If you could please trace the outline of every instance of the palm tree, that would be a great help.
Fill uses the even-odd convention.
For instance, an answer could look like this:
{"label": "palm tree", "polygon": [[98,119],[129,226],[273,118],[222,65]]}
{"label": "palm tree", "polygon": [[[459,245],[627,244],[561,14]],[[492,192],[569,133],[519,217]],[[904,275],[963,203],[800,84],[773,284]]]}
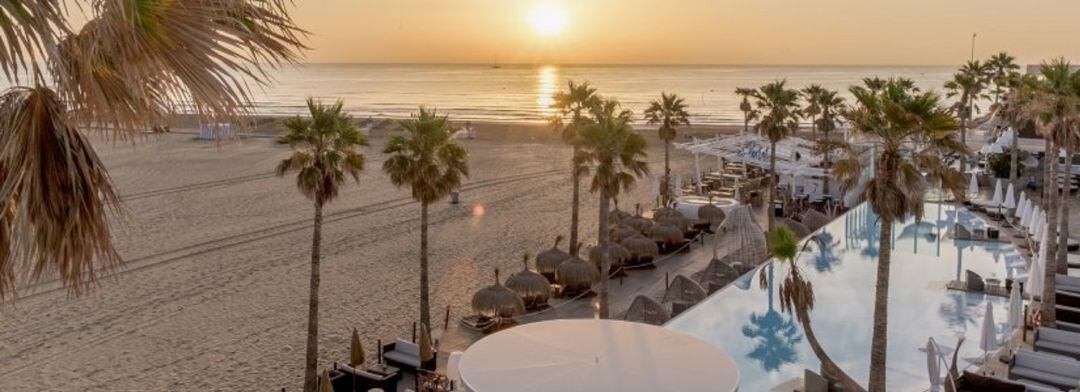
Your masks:
{"label": "palm tree", "polygon": [[[552,120],[553,128],[560,133],[564,142],[572,146],[572,164],[571,173],[573,186],[572,195],[572,211],[569,249],[573,256],[577,256],[579,240],[578,235],[580,199],[580,185],[583,169],[573,164],[578,151],[577,143],[579,134],[585,125],[591,122],[588,116],[589,109],[596,105],[599,100],[596,90],[587,82],[577,84],[571,80],[566,91],[559,91],[554,94],[552,107],[559,111],[559,115]],[[565,123],[568,118],[569,124]]]}
{"label": "palm tree", "polygon": [[594,121],[583,128],[579,134],[580,148],[576,157],[577,165],[590,168],[593,175],[590,187],[591,192],[600,194],[599,211],[598,246],[602,249],[600,270],[603,275],[600,284],[598,303],[598,317],[604,319],[609,318],[608,299],[608,281],[610,262],[607,250],[609,246],[610,234],[608,227],[610,209],[609,202],[621,193],[630,190],[638,178],[648,174],[648,166],[645,160],[647,144],[643,136],[633,131],[630,121],[632,115],[630,111],[621,109],[618,101],[611,99],[599,101],[591,110]]}
{"label": "palm tree", "polygon": [[1020,66],[1015,63],[1015,58],[1006,52],[1001,52],[992,56],[986,63],[986,67],[990,82],[994,85],[993,90],[993,105],[994,109],[998,108],[999,102],[1003,95],[1011,89],[1019,75]]}
{"label": "palm tree", "polygon": [[398,187],[407,186],[411,188],[412,197],[421,203],[420,280],[420,321],[423,326],[430,327],[429,279],[428,247],[429,205],[448,196],[452,191],[459,188],[468,174],[468,152],[464,147],[451,139],[452,129],[447,117],[438,115],[436,111],[421,107],[418,114],[400,123],[406,134],[391,136],[383,152],[389,155],[383,166],[383,171],[389,176],[392,183]]}
{"label": "palm tree", "polygon": [[[953,112],[958,119],[961,132],[961,143],[967,144],[966,134],[974,115],[979,109],[975,102],[979,100],[989,98],[983,93],[986,87],[985,66],[976,60],[967,62],[954,76],[952,80],[946,82],[944,86],[947,91],[947,97],[960,97],[952,107]],[[961,159],[960,166],[961,172],[966,171],[966,159]]]}
{"label": "palm tree", "polygon": [[1048,165],[1048,175],[1044,183],[1045,198],[1047,206],[1047,243],[1042,245],[1047,247],[1047,258],[1044,262],[1044,291],[1042,295],[1041,309],[1043,323],[1052,326],[1056,323],[1055,300],[1055,274],[1067,271],[1065,242],[1066,236],[1059,237],[1059,226],[1063,235],[1067,235],[1067,217],[1064,213],[1059,216],[1061,205],[1068,204],[1064,198],[1068,196],[1067,181],[1065,191],[1060,197],[1057,191],[1058,171],[1058,151],[1064,146],[1071,152],[1069,136],[1080,124],[1080,98],[1077,94],[1080,83],[1080,75],[1071,71],[1070,64],[1062,58],[1043,63],[1041,70],[1042,79],[1038,84],[1038,89],[1029,105],[1038,129],[1046,139],[1046,157]]}
{"label": "palm tree", "polygon": [[820,103],[822,94],[826,91],[822,86],[815,84],[811,84],[801,90],[802,97],[806,101],[806,105],[802,110],[802,115],[810,117],[812,130],[812,136],[816,139],[818,127],[817,120],[817,116],[822,113],[822,108]]}
{"label": "palm tree", "polygon": [[665,154],[664,178],[662,186],[662,197],[663,205],[668,205],[670,201],[670,183],[669,148],[671,143],[677,136],[676,128],[681,125],[690,125],[686,106],[683,99],[675,94],[662,93],[660,100],[653,101],[645,112],[644,116],[648,124],[661,124],[658,133],[660,139],[664,142]]}
{"label": "palm tree", "polygon": [[364,156],[355,149],[368,144],[344,110],[342,100],[326,107],[310,97],[306,102],[311,119],[296,117],[284,121],[286,134],[278,139],[278,143],[290,146],[293,150],[290,157],[281,161],[275,171],[279,177],[293,171],[297,172],[296,183],[299,192],[314,202],[314,218],[311,257],[308,327],[304,391],[315,391],[317,386],[319,289],[320,281],[320,252],[323,206],[337,197],[340,186],[346,181],[346,174],[358,182],[360,173],[364,168]]}
{"label": "palm tree", "polygon": [[1014,136],[1012,140],[1011,153],[1010,182],[1015,184],[1019,176],[1019,148],[1018,143],[1020,130],[1033,125],[1031,114],[1029,107],[1035,93],[1038,81],[1033,75],[1022,75],[1012,80],[1010,87],[1006,92],[999,105],[999,113],[1003,122],[1014,130]]}
{"label": "palm tree", "polygon": [[757,106],[763,113],[761,120],[756,126],[760,133],[764,133],[770,142],[770,162],[768,200],[768,230],[771,231],[774,227],[774,215],[771,211],[776,195],[777,180],[776,169],[776,145],[783,139],[797,131],[798,127],[797,119],[799,115],[798,99],[799,95],[798,91],[786,88],[786,80],[781,80],[762,86],[759,90]]}
{"label": "palm tree", "polygon": [[[831,153],[840,147],[840,142],[830,139],[830,132],[838,126],[839,115],[845,107],[845,99],[838,95],[837,91],[822,88],[817,95],[817,105],[820,109],[821,113],[821,117],[816,121],[816,126],[823,134],[823,138],[816,141],[816,147],[822,153],[826,167],[831,167],[832,164]],[[826,176],[823,184],[826,192],[830,192],[830,177]]]}
{"label": "palm tree", "polygon": [[[860,201],[865,200],[880,222],[879,250],[877,271],[869,385],[869,391],[884,391],[886,387],[887,316],[892,229],[893,223],[913,215],[917,218],[922,216],[924,194],[929,185],[939,181],[956,194],[962,194],[962,176],[943,163],[942,157],[953,154],[967,155],[966,147],[955,139],[956,123],[941,103],[940,97],[933,92],[921,93],[894,80],[889,80],[877,94],[863,87],[852,87],[851,91],[858,105],[844,113],[856,133],[862,134],[874,148],[858,149],[851,146],[844,147],[847,155],[836,164],[833,173],[841,183],[845,193],[852,192]],[[863,176],[863,169],[868,159],[873,170],[868,178]],[[874,155],[867,157],[872,150]]]}
{"label": "palm tree", "polygon": [[[55,273],[74,296],[85,292],[98,277],[121,263],[110,233],[107,211],[118,211],[121,205],[108,175],[85,135],[94,131],[123,140],[161,122],[180,107],[193,109],[199,118],[226,118],[249,112],[251,103],[248,86],[268,84],[265,69],[296,61],[303,47],[298,36],[304,35],[287,14],[284,0],[230,0],[214,1],[180,0],[147,5],[145,1],[82,1],[37,0],[0,2],[0,48],[0,69],[11,86],[0,98],[0,168],[0,211],[6,211],[0,222],[0,277],[0,302],[17,292],[15,276],[29,276],[32,283]],[[74,5],[85,11],[89,20],[75,32],[66,9]]]}
{"label": "palm tree", "polygon": [[757,90],[749,88],[736,88],[735,93],[743,98],[740,104],[740,109],[744,115],[744,127],[743,129],[744,133],[749,132],[749,123],[759,115],[759,111],[755,110],[750,101],[750,97],[757,97]]}

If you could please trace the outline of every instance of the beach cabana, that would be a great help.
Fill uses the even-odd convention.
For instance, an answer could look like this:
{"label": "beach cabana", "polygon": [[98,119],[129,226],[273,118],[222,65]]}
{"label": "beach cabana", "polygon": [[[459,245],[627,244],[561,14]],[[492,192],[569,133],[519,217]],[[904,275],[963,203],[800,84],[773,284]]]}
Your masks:
{"label": "beach cabana", "polygon": [[663,303],[672,303],[672,313],[677,314],[706,298],[708,294],[704,287],[686,276],[680,274],[675,277],[666,288],[664,295],[661,301]]}
{"label": "beach cabana", "polygon": [[520,315],[525,313],[525,304],[520,296],[512,290],[502,285],[499,281],[499,272],[497,268],[495,271],[495,284],[482,288],[472,296],[471,305],[474,313],[484,318],[498,320]]}
{"label": "beach cabana", "polygon": [[693,391],[734,392],[739,385],[739,371],[730,357],[714,345],[690,335],[657,326],[616,320],[563,319],[530,323],[504,330],[477,341],[464,352],[458,367],[464,390],[474,392],[618,391],[623,392]]}
{"label": "beach cabana", "polygon": [[570,254],[558,248],[559,243],[563,240],[563,236],[557,236],[554,243],[553,247],[538,254],[536,258],[536,267],[538,272],[550,281],[554,281],[557,267],[562,263],[571,258]]}
{"label": "beach cabana", "polygon": [[764,232],[753,217],[748,206],[739,206],[731,211],[720,228],[721,232],[726,238],[730,250],[726,261],[738,271],[743,272],[748,268],[752,268],[767,259],[769,255]]}
{"label": "beach cabana", "polygon": [[556,273],[556,282],[562,286],[562,293],[564,296],[569,295],[575,295],[591,289],[591,285],[599,280],[601,276],[598,269],[593,265],[577,257],[573,257],[558,266]]}
{"label": "beach cabana", "polygon": [[539,273],[532,271],[528,268],[528,263],[529,255],[525,254],[523,258],[524,268],[523,270],[510,276],[505,282],[505,286],[517,294],[523,301],[526,309],[537,309],[546,307],[551,294],[551,290],[550,281]]}
{"label": "beach cabana", "polygon": [[705,269],[701,272],[700,279],[701,284],[711,293],[716,291],[725,286],[739,277],[742,274],[726,261],[730,257],[720,258],[714,257]]}
{"label": "beach cabana", "polygon": [[637,295],[634,299],[624,315],[626,321],[656,325],[661,325],[667,322],[671,317],[670,312],[660,303],[645,295]]}
{"label": "beach cabana", "polygon": [[789,218],[778,218],[777,221],[779,224],[787,227],[799,238],[804,238],[810,235],[810,229],[805,225],[799,222],[793,220]]}
{"label": "beach cabana", "polygon": [[815,231],[819,229],[825,225],[829,222],[829,218],[820,212],[811,209],[807,211],[803,214],[801,218],[804,225],[811,231]]}

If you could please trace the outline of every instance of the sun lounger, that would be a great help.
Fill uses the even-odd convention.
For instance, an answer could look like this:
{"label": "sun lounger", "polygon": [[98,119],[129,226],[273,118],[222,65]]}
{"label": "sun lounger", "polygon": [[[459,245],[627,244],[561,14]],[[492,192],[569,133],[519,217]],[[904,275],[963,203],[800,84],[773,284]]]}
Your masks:
{"label": "sun lounger", "polygon": [[1076,293],[1080,293],[1080,276],[1070,276],[1063,274],[1056,274],[1055,287],[1058,291],[1059,290]]}
{"label": "sun lounger", "polygon": [[1055,303],[1059,305],[1076,308],[1080,308],[1080,293],[1076,293],[1062,290],[1056,290]]}
{"label": "sun lounger", "polygon": [[1080,254],[1073,254],[1071,253],[1067,255],[1067,264],[1069,268],[1080,268]]}
{"label": "sun lounger", "polygon": [[1009,367],[1008,379],[1013,380],[1021,380],[1041,386],[1068,389],[1080,387],[1080,362],[1043,355],[1027,351],[1019,351],[1014,355]]}
{"label": "sun lounger", "polygon": [[[1034,344],[1035,351],[1052,353],[1080,359],[1080,333],[1066,331],[1055,329],[1041,327],[1036,330]],[[1077,379],[1080,383],[1080,367],[1076,373]],[[1077,366],[1080,366],[1080,362],[1077,362]]]}
{"label": "sun lounger", "polygon": [[[972,372],[964,371],[962,375],[956,380],[957,392],[1021,392],[1033,390],[1038,390],[1042,392],[1043,390],[1027,388],[1025,384],[1018,380],[1008,380],[996,377],[980,375]],[[1059,392],[1061,391],[1052,387],[1044,391],[1053,392]],[[949,386],[952,381],[944,380],[945,386]]]}
{"label": "sun lounger", "polygon": [[371,389],[378,388],[389,391],[394,390],[401,375],[397,368],[383,365],[377,365],[375,369],[354,368],[346,364],[335,362],[333,370],[343,376],[335,379],[332,374],[332,382],[334,390],[355,391],[367,391]]}
{"label": "sun lounger", "polygon": [[397,339],[393,342],[383,346],[383,358],[387,364],[403,369],[418,369],[422,367],[427,368],[429,364],[433,370],[434,366],[434,359],[428,363],[421,363],[419,349],[417,344],[399,339]]}

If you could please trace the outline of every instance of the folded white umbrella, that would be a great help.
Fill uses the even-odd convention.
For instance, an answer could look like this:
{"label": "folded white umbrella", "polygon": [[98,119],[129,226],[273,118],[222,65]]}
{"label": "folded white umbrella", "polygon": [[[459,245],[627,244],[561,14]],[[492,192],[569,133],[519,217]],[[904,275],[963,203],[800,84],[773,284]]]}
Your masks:
{"label": "folded white umbrella", "polygon": [[1032,233],[1032,237],[1041,243],[1042,234],[1043,230],[1042,219],[1042,213],[1037,209],[1033,216],[1032,221],[1031,227]]}
{"label": "folded white umbrella", "polygon": [[1017,284],[1014,284],[1010,290],[1009,299],[1009,308],[1008,321],[1011,332],[1019,328],[1022,328],[1023,320],[1023,308],[1021,294]]}
{"label": "folded white umbrella", "polygon": [[984,355],[988,352],[998,349],[998,342],[994,317],[992,304],[988,301],[986,304],[986,309],[982,326],[980,340],[980,348],[984,350]]}
{"label": "folded white umbrella", "polygon": [[970,198],[974,198],[978,195],[979,191],[979,187],[977,179],[975,173],[971,173],[970,180],[967,192],[968,192]]}
{"label": "folded white umbrella", "polygon": [[1017,206],[1016,199],[1015,201],[1014,185],[1010,182],[1007,189],[1004,202],[1003,207],[1009,209],[1015,209]]}
{"label": "folded white umbrella", "polygon": [[1016,209],[1014,212],[1014,216],[1022,220],[1023,214],[1023,210],[1026,206],[1028,202],[1026,196],[1026,192],[1021,192],[1018,204]]}
{"label": "folded white umbrella", "polygon": [[928,372],[931,392],[940,392],[942,383],[941,379],[939,357],[938,351],[935,343],[932,337],[928,341],[926,347]]}
{"label": "folded white umbrella", "polygon": [[1043,271],[1042,267],[1043,263],[1040,257],[1033,257],[1028,270],[1028,278],[1023,290],[1028,294],[1033,303],[1035,298],[1038,294],[1040,297],[1043,290]]}
{"label": "folded white umbrella", "polygon": [[1004,201],[1003,198],[1003,188],[1002,183],[1000,179],[998,179],[995,185],[995,189],[992,198],[992,205],[996,207],[1001,207]]}

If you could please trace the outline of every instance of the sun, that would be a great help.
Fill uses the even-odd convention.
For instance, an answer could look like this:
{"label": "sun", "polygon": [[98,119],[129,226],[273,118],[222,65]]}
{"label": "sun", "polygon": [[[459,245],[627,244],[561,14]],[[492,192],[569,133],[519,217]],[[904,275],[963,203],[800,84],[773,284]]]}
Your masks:
{"label": "sun", "polygon": [[551,2],[542,2],[534,5],[531,10],[529,16],[529,21],[534,31],[541,36],[550,37],[558,34],[566,27],[568,20],[566,10],[559,4]]}

